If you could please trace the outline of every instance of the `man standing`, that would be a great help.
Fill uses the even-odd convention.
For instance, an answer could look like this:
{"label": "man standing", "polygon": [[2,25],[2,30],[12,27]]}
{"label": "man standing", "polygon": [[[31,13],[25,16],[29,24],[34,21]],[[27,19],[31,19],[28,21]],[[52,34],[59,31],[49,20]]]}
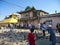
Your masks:
{"label": "man standing", "polygon": [[44,22],[41,27],[43,31],[43,36],[45,36],[45,32],[47,29],[46,23]]}
{"label": "man standing", "polygon": [[56,38],[54,30],[52,27],[52,25],[48,25],[48,28],[47,29],[50,34],[50,40],[52,43],[52,45],[56,45]]}

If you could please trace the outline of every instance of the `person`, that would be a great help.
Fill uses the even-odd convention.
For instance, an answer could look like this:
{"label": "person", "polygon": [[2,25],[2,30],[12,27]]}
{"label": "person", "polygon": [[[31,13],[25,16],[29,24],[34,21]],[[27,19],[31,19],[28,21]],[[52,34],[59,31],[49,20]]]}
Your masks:
{"label": "person", "polygon": [[35,45],[35,36],[33,32],[34,32],[34,28],[31,28],[30,30],[30,34],[29,32],[28,37],[29,45]]}
{"label": "person", "polygon": [[56,32],[58,32],[58,29],[59,25],[58,27],[59,23],[57,23],[56,28]]}
{"label": "person", "polygon": [[56,26],[59,33],[60,36],[60,24],[58,22]]}
{"label": "person", "polygon": [[47,29],[46,23],[44,22],[41,27],[43,31],[43,36],[45,36],[45,32]]}
{"label": "person", "polygon": [[52,29],[52,25],[48,25],[48,28],[47,29],[50,34],[50,40],[52,43],[52,45],[56,45],[56,37],[53,27]]}
{"label": "person", "polygon": [[32,24],[30,22],[28,25],[29,29],[32,28]]}

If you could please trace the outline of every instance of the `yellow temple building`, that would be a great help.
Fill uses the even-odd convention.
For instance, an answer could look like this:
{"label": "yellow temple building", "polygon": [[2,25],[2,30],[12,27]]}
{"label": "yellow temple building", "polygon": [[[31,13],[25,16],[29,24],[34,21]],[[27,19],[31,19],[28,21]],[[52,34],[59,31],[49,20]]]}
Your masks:
{"label": "yellow temple building", "polygon": [[18,15],[14,14],[13,14],[8,17],[8,18],[1,21],[0,22],[0,26],[5,26],[3,25],[14,23],[18,23],[18,17],[19,19]]}

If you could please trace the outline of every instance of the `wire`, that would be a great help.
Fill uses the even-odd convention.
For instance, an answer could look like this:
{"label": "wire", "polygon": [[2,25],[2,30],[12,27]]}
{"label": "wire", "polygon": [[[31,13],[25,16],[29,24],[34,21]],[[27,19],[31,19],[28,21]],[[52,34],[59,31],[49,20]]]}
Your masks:
{"label": "wire", "polygon": [[14,5],[21,8],[25,8],[23,7],[13,3],[8,2],[4,0],[0,0],[0,1],[4,2],[8,4]]}
{"label": "wire", "polygon": [[[29,1],[26,2],[25,0],[24,3],[28,3],[27,4],[31,3],[33,7],[33,0],[29,0]],[[30,5],[26,5],[28,6]]]}

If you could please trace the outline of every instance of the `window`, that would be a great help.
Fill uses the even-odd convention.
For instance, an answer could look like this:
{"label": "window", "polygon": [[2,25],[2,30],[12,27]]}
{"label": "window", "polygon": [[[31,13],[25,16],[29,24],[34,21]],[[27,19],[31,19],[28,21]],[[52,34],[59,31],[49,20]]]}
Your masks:
{"label": "window", "polygon": [[29,13],[26,13],[26,16],[30,16]]}

